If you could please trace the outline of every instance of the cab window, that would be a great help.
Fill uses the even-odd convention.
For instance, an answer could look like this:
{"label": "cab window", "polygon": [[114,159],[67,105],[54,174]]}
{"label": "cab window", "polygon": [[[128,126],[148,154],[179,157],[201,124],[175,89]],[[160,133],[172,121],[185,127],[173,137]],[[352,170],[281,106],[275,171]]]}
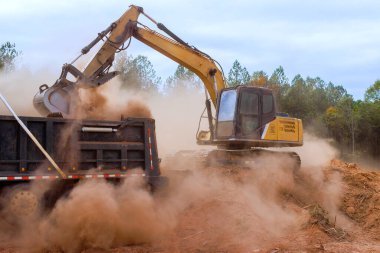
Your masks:
{"label": "cab window", "polygon": [[248,92],[243,92],[242,95],[240,103],[240,113],[243,114],[250,114],[257,115],[258,113],[258,96],[256,93]]}
{"label": "cab window", "polygon": [[233,122],[234,120],[236,103],[237,97],[236,90],[227,90],[222,92],[219,105],[218,119],[216,133],[217,137],[228,137],[234,134],[234,126]]}
{"label": "cab window", "polygon": [[224,91],[221,95],[221,98],[219,110],[218,121],[231,121],[234,119],[236,100],[236,91],[234,90],[226,90],[228,91]]}
{"label": "cab window", "polygon": [[264,114],[269,113],[273,111],[273,96],[271,95],[263,95],[263,112]]}
{"label": "cab window", "polygon": [[257,135],[257,131],[259,124],[259,98],[258,94],[257,94],[252,91],[242,91],[239,106],[240,107],[239,111],[240,129],[240,133],[244,136],[255,136]]}

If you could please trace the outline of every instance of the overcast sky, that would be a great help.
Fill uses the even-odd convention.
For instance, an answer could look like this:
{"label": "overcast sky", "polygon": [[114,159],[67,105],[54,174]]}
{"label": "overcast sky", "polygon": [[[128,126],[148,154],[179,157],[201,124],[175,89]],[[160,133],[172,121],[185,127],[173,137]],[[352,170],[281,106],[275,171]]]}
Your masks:
{"label": "overcast sky", "polygon": [[[252,0],[219,1],[211,0],[176,1],[172,0],[150,1],[126,1],[66,0],[62,1],[44,0],[0,0],[0,43],[7,41],[14,42],[23,55],[19,64],[36,71],[47,69],[59,76],[62,64],[75,58],[83,47],[112,22],[120,17],[130,4],[142,6],[147,13],[158,21],[163,23],[184,40],[204,51],[220,62],[226,73],[230,69],[234,60],[238,59],[249,71],[263,70],[269,74],[280,65],[284,67],[286,75],[290,78],[299,73],[303,76],[320,77],[324,80],[343,85],[357,99],[362,99],[366,89],[380,78],[380,1],[374,0],[262,0],[258,1]],[[129,54],[136,55],[140,54],[148,56],[157,72],[164,80],[175,71],[177,64],[135,40],[128,50]],[[143,23],[151,25],[149,21],[141,17]]]}

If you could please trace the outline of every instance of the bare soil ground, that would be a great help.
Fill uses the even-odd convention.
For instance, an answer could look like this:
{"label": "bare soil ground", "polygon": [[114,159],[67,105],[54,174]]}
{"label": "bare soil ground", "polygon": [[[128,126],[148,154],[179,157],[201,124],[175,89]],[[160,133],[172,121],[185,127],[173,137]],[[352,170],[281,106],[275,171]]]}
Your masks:
{"label": "bare soil ground", "polygon": [[[154,196],[155,202],[160,203],[156,207],[170,216],[174,224],[160,236],[151,237],[147,242],[131,243],[123,246],[110,244],[103,246],[76,248],[40,249],[32,251],[59,252],[66,251],[91,253],[100,252],[123,252],[127,253],[150,252],[285,252],[380,252],[380,172],[361,168],[356,165],[333,159],[330,164],[322,168],[303,168],[293,176],[293,171],[286,169],[286,164],[274,164],[266,165],[265,171],[230,166],[222,167],[203,167],[195,172],[174,173],[170,175],[171,183],[169,189]],[[32,248],[16,245],[17,239],[12,242],[3,240],[0,245],[0,252],[30,252]],[[192,169],[201,166],[192,159],[186,161],[182,160],[182,164],[171,167],[165,164],[166,172],[179,167]]]}

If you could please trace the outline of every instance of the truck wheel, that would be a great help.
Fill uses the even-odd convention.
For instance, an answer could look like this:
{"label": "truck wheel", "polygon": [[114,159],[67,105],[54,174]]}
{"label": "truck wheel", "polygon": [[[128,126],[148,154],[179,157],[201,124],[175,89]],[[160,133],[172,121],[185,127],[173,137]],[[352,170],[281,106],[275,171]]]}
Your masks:
{"label": "truck wheel", "polygon": [[19,218],[25,218],[30,217],[37,214],[40,205],[38,196],[29,189],[31,188],[26,185],[19,185],[21,186],[16,186],[10,189],[6,197],[5,207],[10,213],[12,217]]}

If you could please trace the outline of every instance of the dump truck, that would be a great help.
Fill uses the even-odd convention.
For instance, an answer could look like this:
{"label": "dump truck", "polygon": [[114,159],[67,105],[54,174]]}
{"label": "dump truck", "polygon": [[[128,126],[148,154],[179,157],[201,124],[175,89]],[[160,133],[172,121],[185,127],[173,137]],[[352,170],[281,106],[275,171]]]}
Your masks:
{"label": "dump truck", "polygon": [[[20,119],[54,160],[64,174],[63,177],[58,173],[13,116],[0,116],[0,191],[3,195],[2,205],[7,207],[17,215],[27,215],[36,212],[40,207],[51,208],[60,197],[69,191],[81,179],[91,180],[98,179],[103,179],[117,183],[127,177],[141,177],[145,179],[147,186],[153,189],[163,186],[166,182],[166,178],[161,177],[155,132],[155,120],[148,118],[127,118],[119,121],[79,120],[50,117],[20,117]],[[37,196],[31,189],[32,182],[43,181],[52,183],[51,187],[41,196]]]}

